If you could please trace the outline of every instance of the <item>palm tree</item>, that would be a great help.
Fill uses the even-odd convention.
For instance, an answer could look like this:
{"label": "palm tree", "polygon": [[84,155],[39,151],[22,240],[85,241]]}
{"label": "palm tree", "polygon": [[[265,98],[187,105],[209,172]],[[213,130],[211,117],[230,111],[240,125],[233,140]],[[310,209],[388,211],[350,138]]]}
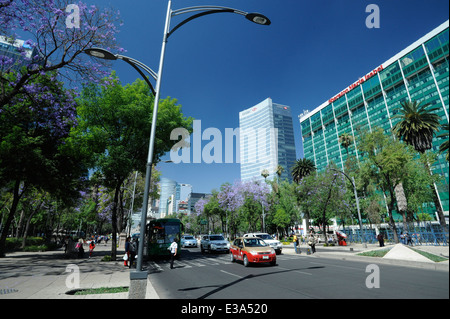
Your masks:
{"label": "palm tree", "polygon": [[[302,179],[313,172],[316,171],[316,167],[314,161],[306,158],[304,158],[296,161],[293,167],[291,172],[293,179],[295,183],[299,184]],[[306,223],[306,231],[309,232],[310,226],[310,212],[308,208],[309,207],[305,207],[304,216]],[[300,204],[300,197],[297,198],[298,204]]]}
{"label": "palm tree", "polygon": [[406,101],[401,103],[400,114],[395,115],[392,119],[400,119],[400,121],[394,125],[393,130],[395,135],[409,145],[413,146],[418,152],[423,153],[427,150],[432,148],[432,139],[436,131],[440,128],[439,116],[432,112],[438,109],[436,108],[427,110],[428,104],[423,104],[419,102]]}
{"label": "palm tree", "polygon": [[285,169],[282,167],[284,166],[278,165],[277,164],[276,173],[278,176],[280,178]]}
{"label": "palm tree", "polygon": [[[399,139],[404,141],[407,144],[413,146],[415,150],[422,154],[426,151],[432,148],[432,141],[433,137],[440,126],[439,122],[440,118],[437,114],[433,113],[438,108],[426,109],[431,104],[422,104],[421,102],[413,101],[406,101],[401,103],[400,113],[394,116],[392,119],[400,119],[400,121],[394,125],[393,132]],[[434,185],[430,185],[433,192],[433,195],[435,207],[438,214],[441,226],[446,227],[446,224],[441,205],[439,201],[438,195]],[[427,163],[427,170],[431,175],[431,171]]]}
{"label": "palm tree", "polygon": [[447,152],[446,156],[446,160],[449,161],[449,123],[442,125],[442,129],[447,131],[437,136],[446,138],[446,140],[441,144],[439,149],[440,153],[444,153],[445,151]]}
{"label": "palm tree", "polygon": [[293,180],[295,183],[299,183],[302,178],[308,175],[312,172],[316,170],[315,164],[312,160],[305,158],[296,161],[292,169],[291,175],[292,173]]}
{"label": "palm tree", "polygon": [[352,135],[351,135],[347,133],[344,133],[339,136],[339,142],[346,150],[347,156],[348,158],[348,150],[349,146],[353,143],[353,139]]}
{"label": "palm tree", "polygon": [[266,181],[266,178],[270,175],[268,170],[267,169],[263,169],[261,172],[261,177],[262,175],[265,179]]}

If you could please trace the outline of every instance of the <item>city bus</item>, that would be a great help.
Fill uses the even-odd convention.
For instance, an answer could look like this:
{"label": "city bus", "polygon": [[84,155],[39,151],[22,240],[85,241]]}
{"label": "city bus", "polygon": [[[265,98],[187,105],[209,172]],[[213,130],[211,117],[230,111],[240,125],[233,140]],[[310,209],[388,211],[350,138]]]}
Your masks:
{"label": "city bus", "polygon": [[151,258],[162,256],[170,256],[169,247],[175,238],[180,249],[180,242],[181,234],[184,228],[183,225],[179,219],[169,218],[163,218],[150,221],[150,222],[147,226],[146,233],[147,231],[147,249],[148,257]]}

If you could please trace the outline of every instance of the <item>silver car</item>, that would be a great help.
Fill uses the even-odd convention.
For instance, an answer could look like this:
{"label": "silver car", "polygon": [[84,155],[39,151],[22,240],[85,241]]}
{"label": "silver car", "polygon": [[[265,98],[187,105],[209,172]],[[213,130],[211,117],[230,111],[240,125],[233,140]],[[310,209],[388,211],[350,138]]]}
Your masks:
{"label": "silver car", "polygon": [[204,253],[207,249],[209,253],[215,252],[224,252],[229,253],[230,245],[230,243],[221,235],[204,235],[202,238],[200,246],[201,246],[201,252]]}
{"label": "silver car", "polygon": [[188,247],[197,247],[197,241],[193,236],[189,235],[183,235],[181,238],[181,247],[185,248]]}

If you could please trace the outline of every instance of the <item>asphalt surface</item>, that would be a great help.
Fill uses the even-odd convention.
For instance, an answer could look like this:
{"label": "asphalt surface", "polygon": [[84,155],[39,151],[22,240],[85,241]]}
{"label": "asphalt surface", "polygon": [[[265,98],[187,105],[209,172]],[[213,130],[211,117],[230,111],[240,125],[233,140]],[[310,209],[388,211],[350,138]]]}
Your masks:
{"label": "asphalt surface", "polygon": [[[169,269],[169,260],[159,260],[150,263],[149,276],[153,286],[161,299],[304,299],[377,299],[381,298],[394,299],[410,298],[431,299],[448,299],[448,272],[422,268],[398,266],[391,262],[379,263],[379,258],[366,260],[347,260],[354,256],[349,250],[338,250],[342,258],[327,258],[323,254],[331,254],[323,249],[312,255],[301,254],[297,255],[285,249],[284,254],[277,256],[277,267],[266,264],[260,264],[244,267],[241,262],[231,263],[227,254],[202,254],[196,249],[183,250],[183,257],[174,263],[174,269]],[[372,267],[376,267],[379,277],[378,287],[367,288],[366,280],[371,286],[370,276],[374,273]]]}

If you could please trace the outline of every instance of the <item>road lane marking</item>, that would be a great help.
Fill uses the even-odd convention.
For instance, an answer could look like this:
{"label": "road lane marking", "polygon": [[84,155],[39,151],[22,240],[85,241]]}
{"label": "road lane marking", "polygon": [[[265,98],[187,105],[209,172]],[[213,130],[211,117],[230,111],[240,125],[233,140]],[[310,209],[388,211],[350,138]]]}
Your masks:
{"label": "road lane marking", "polygon": [[222,272],[239,278],[243,278],[244,277],[228,272],[223,270],[219,270]]}

